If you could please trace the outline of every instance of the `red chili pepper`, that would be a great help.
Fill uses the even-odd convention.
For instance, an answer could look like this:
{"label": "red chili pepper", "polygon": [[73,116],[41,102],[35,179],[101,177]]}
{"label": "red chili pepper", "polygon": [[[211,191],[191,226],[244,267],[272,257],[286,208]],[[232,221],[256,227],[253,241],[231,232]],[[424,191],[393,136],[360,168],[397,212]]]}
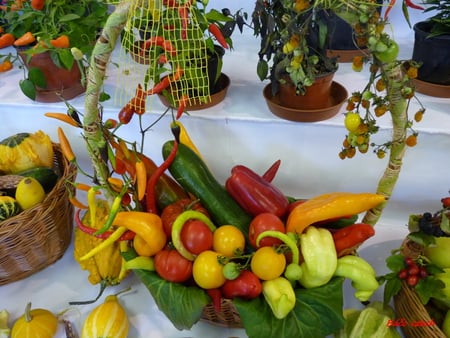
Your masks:
{"label": "red chili pepper", "polygon": [[[97,235],[93,235],[99,229],[92,228],[86,225],[81,221],[80,214],[81,210],[79,209],[75,212],[75,215],[74,219],[77,226],[83,232],[93,236],[97,238],[104,239],[108,239],[113,232],[114,231],[107,231]],[[122,241],[131,240],[135,237],[135,233],[129,230],[128,229],[119,239],[119,241]]]}
{"label": "red chili pepper", "polygon": [[176,118],[177,120],[181,117],[185,110],[188,103],[189,99],[188,95],[182,95],[182,97],[180,99],[178,108]]}
{"label": "red chili pepper", "polygon": [[157,94],[161,93],[164,89],[168,88],[170,84],[170,80],[168,76],[166,76],[158,83],[152,88],[148,90],[147,90],[146,94],[148,95]]}
{"label": "red chili pepper", "polygon": [[184,41],[187,37],[187,31],[189,19],[189,11],[187,6],[185,5],[178,8],[178,14],[180,18],[181,22],[181,37]]}
{"label": "red chili pepper", "polygon": [[447,208],[450,207],[450,197],[445,197],[441,199],[441,202],[443,206],[443,208]]}
{"label": "red chili pepper", "polygon": [[387,7],[385,12],[384,15],[384,20],[386,21],[390,12],[395,4],[396,2],[396,0],[391,0]]}
{"label": "red chili pepper", "polygon": [[425,9],[421,6],[415,4],[410,0],[404,0],[405,3],[407,7],[413,8],[414,9],[423,10]]}
{"label": "red chili pepper", "polygon": [[208,26],[208,28],[209,32],[215,37],[217,41],[223,48],[228,49],[229,47],[224,37],[222,32],[218,26],[216,24],[212,23]]}
{"label": "red chili pepper", "polygon": [[207,293],[210,297],[213,305],[216,312],[220,312],[221,310],[221,298],[222,300],[221,290],[216,288],[214,289],[207,289],[206,291]]}
{"label": "red chili pepper", "polygon": [[149,49],[150,47],[157,46],[162,47],[165,40],[164,39],[162,36],[153,36],[143,42],[142,44],[142,48],[145,49]]}
{"label": "red chili pepper", "polygon": [[120,111],[118,115],[118,120],[119,118],[120,123],[124,124],[128,124],[131,120],[133,116],[134,112],[133,108],[132,107],[128,102]]}
{"label": "red chili pepper", "polygon": [[237,165],[232,168],[231,175],[227,180],[225,185],[226,189],[230,194],[247,213],[254,216],[264,212],[268,212],[276,215],[280,217],[284,216],[289,206],[289,202],[286,196],[275,186],[261,177],[250,169],[242,165]]}
{"label": "red chili pepper", "polygon": [[146,211],[152,213],[157,213],[158,211],[157,205],[156,200],[157,202],[156,193],[156,185],[159,179],[172,163],[175,158],[178,147],[178,142],[175,140],[173,148],[171,152],[164,162],[155,170],[148,180],[146,188]]}
{"label": "red chili pepper", "polygon": [[361,244],[366,240],[374,235],[375,233],[374,227],[372,225],[361,223],[356,223],[358,224],[353,224],[336,231],[332,234],[334,241],[336,250],[338,257],[351,253],[355,248]]}
{"label": "red chili pepper", "polygon": [[281,162],[281,160],[276,160],[271,166],[262,176],[262,178],[268,182],[272,182],[280,166]]}

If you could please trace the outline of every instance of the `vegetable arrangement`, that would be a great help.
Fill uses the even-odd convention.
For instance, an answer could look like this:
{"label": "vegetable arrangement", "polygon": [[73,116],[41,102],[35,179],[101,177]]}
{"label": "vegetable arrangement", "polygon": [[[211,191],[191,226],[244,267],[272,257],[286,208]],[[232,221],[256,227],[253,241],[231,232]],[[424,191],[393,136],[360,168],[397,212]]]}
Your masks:
{"label": "vegetable arrangement", "polygon": [[10,217],[17,215],[23,210],[29,209],[43,201],[45,197],[53,188],[58,180],[58,176],[53,167],[53,160],[54,152],[52,143],[50,137],[42,131],[34,133],[21,133],[10,136],[0,142],[0,222]]}
{"label": "vegetable arrangement", "polygon": [[391,272],[379,278],[381,282],[385,282],[384,301],[386,303],[400,292],[402,286],[413,289],[433,320],[433,326],[439,327],[446,336],[450,336],[450,257],[447,252],[450,245],[450,206],[448,196],[441,199],[442,208],[433,214],[429,212],[410,215],[408,226],[410,232],[406,239],[418,247],[418,249],[410,252],[402,248],[393,251],[391,256],[386,259],[386,263]]}
{"label": "vegetable arrangement", "polygon": [[[368,193],[336,192],[328,193],[305,200],[288,199],[272,182],[281,162],[275,162],[262,176],[241,164],[233,168],[225,184],[218,181],[202,158],[180,121],[175,121],[170,125],[175,138],[162,145],[163,162],[158,167],[146,156],[111,133],[107,139],[112,173],[103,186],[79,187],[87,190],[87,203],[79,201],[75,219],[77,227],[73,254],[81,267],[90,271],[89,282],[103,286],[120,283],[129,270],[133,270],[152,294],[158,306],[178,329],[189,329],[201,318],[204,307],[212,302],[219,312],[222,298],[231,300],[239,313],[247,333],[251,337],[259,337],[262,331],[269,336],[278,336],[281,329],[289,336],[307,332],[324,337],[339,330],[343,326],[342,307],[342,283],[345,277],[351,279],[357,300],[368,301],[379,285],[372,267],[363,259],[354,255],[357,247],[374,234],[373,226],[356,223],[358,215],[385,201],[385,196]],[[67,140],[60,139],[68,159],[76,162]],[[312,329],[307,323],[315,319],[322,324]]]}

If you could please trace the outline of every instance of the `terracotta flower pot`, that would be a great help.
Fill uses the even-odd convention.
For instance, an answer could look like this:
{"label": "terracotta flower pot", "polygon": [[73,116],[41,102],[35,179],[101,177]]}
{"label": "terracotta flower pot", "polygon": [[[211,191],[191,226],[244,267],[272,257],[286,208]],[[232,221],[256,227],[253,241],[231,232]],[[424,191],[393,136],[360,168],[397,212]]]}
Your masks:
{"label": "terracotta flower pot", "polygon": [[279,87],[278,98],[286,107],[300,109],[317,109],[324,108],[330,105],[330,91],[334,76],[334,73],[330,73],[317,77],[313,84],[306,88],[306,92],[305,95],[298,94],[297,96],[295,86],[289,81],[285,84],[280,84]]}
{"label": "terracotta flower pot", "polygon": [[32,56],[28,63],[27,60],[27,55],[19,50],[19,54],[27,68],[38,67],[42,72],[46,80],[47,86],[43,88],[38,87],[36,94],[36,101],[43,102],[57,102],[63,99],[71,99],[83,93],[85,89],[81,82],[81,73],[78,66],[75,62],[70,71],[56,66],[52,60],[49,52],[40,53]]}

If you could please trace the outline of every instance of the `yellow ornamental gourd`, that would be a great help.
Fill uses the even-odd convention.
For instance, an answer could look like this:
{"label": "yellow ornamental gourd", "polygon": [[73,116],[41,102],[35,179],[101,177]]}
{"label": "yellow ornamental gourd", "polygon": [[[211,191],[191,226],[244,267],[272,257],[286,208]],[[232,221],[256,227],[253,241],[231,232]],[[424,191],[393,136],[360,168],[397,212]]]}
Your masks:
{"label": "yellow ornamental gourd", "polygon": [[129,322],[125,308],[118,302],[117,295],[110,295],[106,297],[104,302],[92,310],[86,318],[82,329],[81,338],[93,338],[104,337],[127,338],[129,329]]}
{"label": "yellow ornamental gourd", "polygon": [[[74,258],[83,270],[87,270],[90,274],[87,278],[91,284],[95,284],[102,283],[102,288],[105,286],[119,284],[123,276],[121,275],[123,259],[121,255],[120,244],[116,242],[100,251],[90,258],[83,260],[79,259],[92,249],[100,244],[103,240],[82,231],[77,227],[75,228],[74,249]],[[88,210],[82,218],[82,223],[98,230],[105,222],[108,217],[110,209],[106,200],[97,199],[95,211],[95,224],[91,224],[91,218]]]}
{"label": "yellow ornamental gourd", "polygon": [[11,338],[51,338],[55,337],[57,331],[58,323],[58,318],[51,311],[44,309],[39,309],[41,308],[31,310],[31,303],[28,303],[26,307],[25,312],[14,324],[12,328],[11,334]]}
{"label": "yellow ornamental gourd", "polygon": [[53,165],[53,156],[54,152],[52,143],[50,137],[42,131],[39,131],[33,134],[29,133],[20,133],[11,136],[5,139],[0,142],[0,172],[4,172],[6,174],[15,174],[22,171],[37,167],[47,167],[51,168]]}

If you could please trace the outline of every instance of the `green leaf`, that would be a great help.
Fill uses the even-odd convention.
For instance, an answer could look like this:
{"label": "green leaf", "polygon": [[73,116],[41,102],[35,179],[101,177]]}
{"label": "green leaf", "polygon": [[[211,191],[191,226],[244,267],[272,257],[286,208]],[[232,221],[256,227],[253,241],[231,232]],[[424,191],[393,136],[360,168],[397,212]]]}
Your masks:
{"label": "green leaf", "polygon": [[407,237],[412,241],[417,243],[423,246],[428,246],[435,243],[435,241],[434,236],[426,234],[420,231],[416,232],[413,232],[409,233]]}
{"label": "green leaf", "polygon": [[442,213],[442,217],[440,225],[442,231],[447,234],[450,234],[450,223],[449,219],[445,213]]}
{"label": "green leaf", "polygon": [[263,337],[267,338],[290,337],[309,337],[313,338],[324,337],[337,331],[344,326],[344,319],[342,314],[343,300],[342,286],[343,282],[343,278],[334,278],[327,284],[321,287],[309,289],[295,289],[297,302],[295,307],[288,316],[281,320],[275,318],[269,306],[265,301],[263,297],[259,297],[250,301],[236,298],[233,302],[237,309],[246,331],[247,335],[251,338],[258,338]]}
{"label": "green leaf", "polygon": [[268,74],[269,68],[268,63],[264,60],[259,60],[258,64],[257,65],[257,74],[260,80],[262,81],[266,79]]}
{"label": "green leaf", "polygon": [[401,280],[398,278],[393,278],[388,280],[387,279],[384,289],[384,295],[383,300],[384,304],[388,304],[394,295],[398,294],[398,293],[401,289]]}
{"label": "green leaf", "polygon": [[35,100],[36,98],[36,89],[34,84],[31,80],[27,79],[24,79],[19,81],[19,86],[24,94],[29,98],[32,100]]}
{"label": "green leaf", "polygon": [[[191,329],[193,325],[199,321],[201,317],[204,308],[211,300],[204,290],[194,286],[186,286],[182,284],[168,282],[159,277],[155,272],[144,270],[133,270],[137,276],[150,292],[158,307],[166,316],[178,330]],[[135,252],[130,250],[122,254],[127,261],[137,256]]]}
{"label": "green leaf", "polygon": [[28,71],[28,78],[34,85],[42,88],[46,88],[47,86],[46,79],[44,74],[40,68],[35,67],[31,67]]}
{"label": "green leaf", "polygon": [[387,257],[386,262],[387,267],[392,271],[394,272],[398,272],[405,268],[405,263],[404,261],[405,257],[401,254],[397,254]]}
{"label": "green leaf", "polygon": [[415,290],[420,299],[423,304],[427,304],[429,300],[433,297],[438,299],[443,297],[442,290],[445,286],[445,285],[442,281],[437,279],[433,277],[428,277],[419,281],[415,287]]}
{"label": "green leaf", "polygon": [[74,59],[73,55],[70,50],[71,49],[59,49],[58,51],[58,55],[60,62],[64,69],[71,70],[74,64]]}

